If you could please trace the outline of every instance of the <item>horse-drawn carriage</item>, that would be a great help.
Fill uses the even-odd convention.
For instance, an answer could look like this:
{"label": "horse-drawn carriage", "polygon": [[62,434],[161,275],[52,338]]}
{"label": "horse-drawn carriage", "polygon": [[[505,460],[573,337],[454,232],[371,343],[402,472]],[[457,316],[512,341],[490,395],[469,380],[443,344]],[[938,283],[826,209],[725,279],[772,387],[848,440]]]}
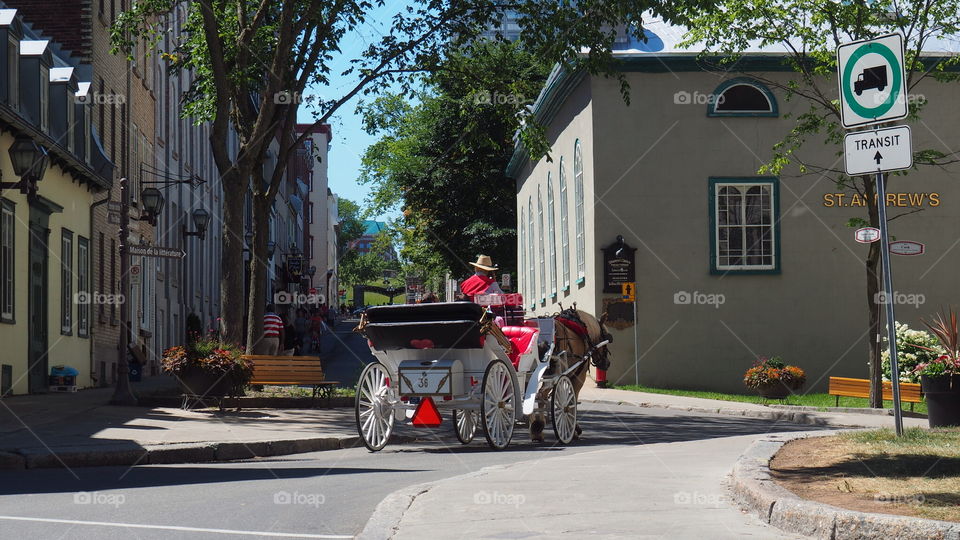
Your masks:
{"label": "horse-drawn carriage", "polygon": [[357,329],[365,335],[376,360],[365,367],[358,382],[356,402],[356,418],[359,435],[369,450],[378,451],[387,444],[395,422],[410,419],[415,426],[437,426],[445,415],[453,421],[457,438],[463,445],[472,442],[479,424],[489,445],[496,450],[509,446],[517,422],[526,418],[530,423],[532,437],[542,439],[542,429],[548,414],[558,442],[567,444],[580,435],[577,420],[577,395],[586,376],[587,364],[591,358],[606,356],[605,346],[610,341],[600,322],[585,313],[571,310],[584,328],[594,329],[593,336],[575,337],[565,322],[552,318],[530,319],[521,326],[498,327],[492,313],[477,303],[457,302],[373,307],[367,310]]}

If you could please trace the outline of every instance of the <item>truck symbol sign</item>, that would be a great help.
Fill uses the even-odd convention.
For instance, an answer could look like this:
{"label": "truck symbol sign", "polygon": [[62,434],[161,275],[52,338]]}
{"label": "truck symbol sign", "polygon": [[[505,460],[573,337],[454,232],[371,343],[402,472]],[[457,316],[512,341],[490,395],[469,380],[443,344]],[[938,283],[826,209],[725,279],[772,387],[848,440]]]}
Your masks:
{"label": "truck symbol sign", "polygon": [[882,92],[887,85],[887,74],[885,65],[884,65],[864,69],[862,73],[858,75],[857,79],[854,83],[854,91],[858,97],[862,94],[864,90],[874,88]]}

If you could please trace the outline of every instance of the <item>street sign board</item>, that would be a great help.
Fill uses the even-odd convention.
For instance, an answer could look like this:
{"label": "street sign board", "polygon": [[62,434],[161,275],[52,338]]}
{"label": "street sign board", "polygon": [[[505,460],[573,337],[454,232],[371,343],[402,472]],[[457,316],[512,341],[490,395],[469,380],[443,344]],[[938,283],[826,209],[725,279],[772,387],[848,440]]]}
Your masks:
{"label": "street sign board", "polygon": [[862,243],[871,243],[880,239],[880,229],[872,227],[866,227],[857,230],[855,233],[855,241]]}
{"label": "street sign board", "polygon": [[136,285],[140,284],[141,280],[141,267],[138,265],[132,265],[130,268],[130,276],[132,285]]}
{"label": "street sign board", "polygon": [[844,154],[846,173],[851,176],[870,174],[888,171],[907,169],[913,166],[912,154],[911,127],[903,125],[889,128],[865,131],[851,132],[844,137]]}
{"label": "street sign board", "polygon": [[315,288],[311,288],[308,290],[308,294],[311,295],[316,295],[318,294],[318,290]]}
{"label": "street sign board", "polygon": [[867,40],[857,41],[840,45],[837,49],[837,63],[842,125],[847,128],[876,124],[906,117],[908,112],[904,67],[903,38],[901,34],[894,33]]}
{"label": "street sign board", "polygon": [[132,245],[127,247],[129,255],[138,256],[154,257],[165,258],[180,259],[184,258],[186,254],[182,249],[169,247],[153,246],[138,246]]}
{"label": "street sign board", "polygon": [[898,241],[890,243],[889,248],[890,253],[900,255],[914,256],[923,254],[925,251],[925,245],[921,243],[912,241]]}
{"label": "street sign board", "polygon": [[621,292],[622,300],[629,302],[635,302],[635,282],[625,282],[621,284]]}
{"label": "street sign board", "polygon": [[501,277],[501,285],[505,288],[511,288],[511,274],[509,273],[504,273]]}

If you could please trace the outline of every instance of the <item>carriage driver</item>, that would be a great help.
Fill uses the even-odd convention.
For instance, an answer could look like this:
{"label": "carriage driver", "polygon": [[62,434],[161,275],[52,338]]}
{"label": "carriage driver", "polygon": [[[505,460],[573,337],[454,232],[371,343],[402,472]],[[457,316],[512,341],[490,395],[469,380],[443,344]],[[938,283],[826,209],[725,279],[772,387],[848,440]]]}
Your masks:
{"label": "carriage driver", "polygon": [[478,295],[489,294],[504,294],[497,282],[494,274],[498,268],[494,265],[490,256],[486,255],[479,255],[476,262],[470,263],[475,269],[475,274],[463,282],[460,287],[463,294],[475,301],[474,297]]}

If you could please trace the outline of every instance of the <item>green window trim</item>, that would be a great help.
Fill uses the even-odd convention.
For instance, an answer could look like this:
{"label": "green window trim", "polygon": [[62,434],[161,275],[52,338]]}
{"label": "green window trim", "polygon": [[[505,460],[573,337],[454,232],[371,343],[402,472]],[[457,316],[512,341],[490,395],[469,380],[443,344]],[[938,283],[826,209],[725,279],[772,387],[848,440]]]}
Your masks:
{"label": "green window trim", "polygon": [[[782,266],[781,262],[780,205],[779,177],[710,177],[708,184],[709,226],[708,234],[709,238],[709,271],[711,275],[727,275],[731,274],[746,275],[780,274]],[[716,184],[769,184],[772,188],[771,221],[773,228],[773,236],[774,248],[772,269],[719,269],[717,263],[717,254],[716,231],[717,227],[716,206]]]}
{"label": "green window trim", "polygon": [[760,91],[766,98],[770,105],[770,111],[719,111],[715,109],[718,104],[718,99],[711,100],[707,105],[707,117],[769,117],[774,118],[779,117],[778,103],[774,94],[764,85],[758,81],[745,77],[740,77],[725,81],[713,91],[712,96],[720,96],[731,87],[739,85],[748,85]]}
{"label": "green window trim", "polygon": [[60,293],[61,297],[61,325],[60,334],[66,336],[72,336],[74,319],[73,314],[73,308],[75,301],[73,294],[73,280],[74,276],[73,269],[73,256],[74,236],[73,232],[63,227],[61,237],[60,269],[61,277],[60,283],[61,287]]}
{"label": "green window trim", "polygon": [[[15,203],[5,198],[0,198],[0,303],[9,300],[9,311],[5,312],[5,306],[0,305],[0,323],[9,324],[16,324],[16,229],[15,225],[16,213]],[[8,272],[4,272],[3,264],[4,250],[9,249]],[[6,234],[9,234],[9,246],[4,246],[4,242]],[[10,296],[8,300],[4,297],[4,288]],[[4,221],[9,221],[5,227]]]}

